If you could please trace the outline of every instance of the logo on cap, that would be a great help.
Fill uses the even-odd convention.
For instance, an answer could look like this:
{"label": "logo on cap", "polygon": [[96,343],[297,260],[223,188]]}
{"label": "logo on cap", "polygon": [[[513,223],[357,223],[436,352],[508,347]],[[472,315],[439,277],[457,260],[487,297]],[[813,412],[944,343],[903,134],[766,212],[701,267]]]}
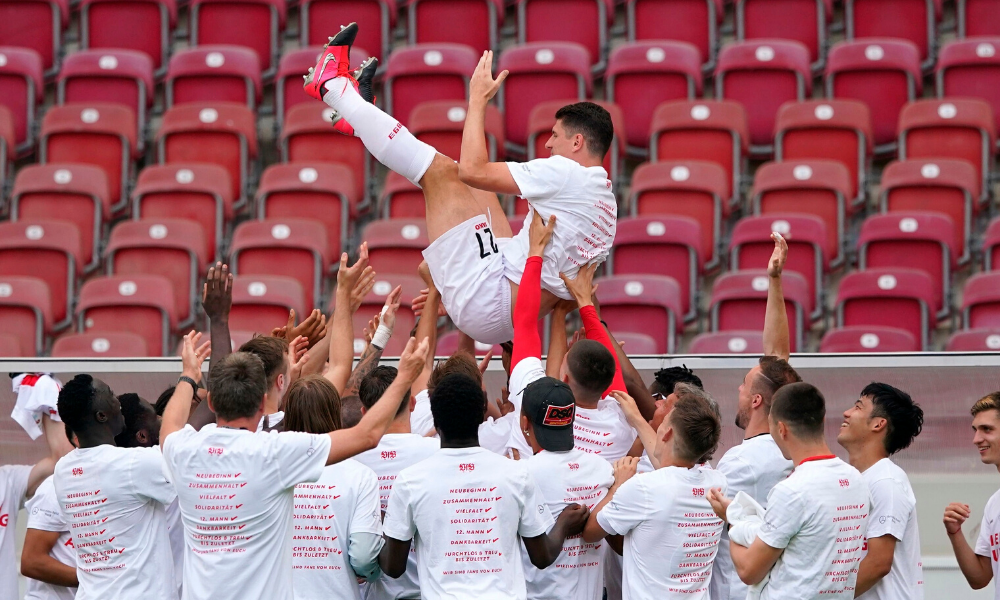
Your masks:
{"label": "logo on cap", "polygon": [[571,425],[573,421],[574,411],[574,404],[566,406],[548,406],[544,417],[541,425],[552,427],[559,427]]}

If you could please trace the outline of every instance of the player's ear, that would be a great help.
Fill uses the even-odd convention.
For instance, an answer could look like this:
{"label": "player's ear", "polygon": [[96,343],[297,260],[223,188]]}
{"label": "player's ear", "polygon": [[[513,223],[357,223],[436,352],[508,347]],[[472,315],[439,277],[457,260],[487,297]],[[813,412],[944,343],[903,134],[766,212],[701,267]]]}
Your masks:
{"label": "player's ear", "polygon": [[888,424],[887,419],[883,418],[874,418],[870,420],[870,425],[872,432],[878,433],[886,429]]}
{"label": "player's ear", "polygon": [[521,429],[523,432],[527,432],[529,428],[529,422],[528,418],[524,415],[520,415],[520,425]]}
{"label": "player's ear", "polygon": [[416,400],[415,396],[410,395],[409,408],[409,412],[412,412],[411,413],[415,410]]}

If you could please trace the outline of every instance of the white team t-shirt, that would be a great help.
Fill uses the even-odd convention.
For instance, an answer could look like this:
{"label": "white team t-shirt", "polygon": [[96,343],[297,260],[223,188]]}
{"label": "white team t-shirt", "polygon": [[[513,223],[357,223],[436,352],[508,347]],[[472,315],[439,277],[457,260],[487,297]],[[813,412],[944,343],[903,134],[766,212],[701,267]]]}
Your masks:
{"label": "white team t-shirt", "polygon": [[320,479],[332,444],[329,436],[292,432],[254,432],[220,427],[210,424],[197,431],[189,425],[167,437],[163,452],[166,475],[176,488],[184,527],[187,552],[184,559],[184,599],[245,600],[247,590],[253,590],[256,596],[278,600],[292,600],[292,520],[294,486]]}
{"label": "white team t-shirt", "polygon": [[[544,450],[533,456],[526,463],[529,472],[537,485],[551,514],[555,517],[570,504],[581,504],[593,509],[604,497],[614,481],[613,469],[609,461],[575,448],[566,452],[549,452]],[[565,539],[560,555],[555,562],[544,570],[539,570],[531,564],[526,551],[522,551],[522,556],[528,597],[534,600],[600,600],[603,592],[602,543],[584,543],[581,534]]]}
{"label": "white team t-shirt", "polygon": [[[402,470],[431,456],[440,449],[439,439],[425,437],[412,432],[408,434],[387,434],[382,437],[377,447],[356,456],[356,460],[372,469],[377,477],[381,512],[385,512],[394,481]],[[420,598],[420,590],[416,557],[416,547],[412,543],[406,570],[400,578],[394,579],[383,574],[377,581],[368,584],[365,596],[366,600],[393,600],[401,598]]]}
{"label": "white team t-shirt", "polygon": [[[542,267],[541,286],[565,300],[573,299],[559,276],[561,272],[573,278],[580,266],[606,260],[615,237],[617,216],[617,202],[612,189],[612,183],[603,167],[585,167],[570,159],[557,156],[520,163],[508,162],[509,170],[523,197],[545,220],[554,213],[559,223],[545,252],[547,258]],[[502,246],[505,274],[513,282],[520,282],[529,252],[529,226],[531,218],[530,212],[521,231]]]}
{"label": "white team t-shirt", "polygon": [[[637,436],[636,432],[627,421],[617,401],[609,397],[601,400],[595,410],[576,406],[574,422],[574,435],[575,447],[585,452],[599,456],[608,461],[614,461],[628,454]],[[509,399],[515,408],[511,415],[520,415],[524,390],[531,383],[546,376],[541,360],[535,357],[526,357],[511,369]],[[508,444],[509,448],[516,449],[521,456],[530,456],[532,451],[524,437],[520,427],[512,427]]]}
{"label": "white team t-shirt", "polygon": [[363,533],[381,536],[381,511],[379,505],[376,476],[373,471],[356,460],[349,459],[325,467],[319,481],[296,485],[294,492],[294,501],[292,547],[293,588],[295,600],[324,600],[331,598],[360,600],[361,596],[356,575],[349,562],[349,540],[351,535]]}
{"label": "white team t-shirt", "polygon": [[[73,536],[70,532],[70,527],[63,516],[58,501],[52,475],[40,484],[33,498],[27,502],[26,507],[28,514],[27,528],[51,532],[61,532],[59,537],[49,553],[51,557],[66,565],[77,567],[77,562]],[[77,587],[67,587],[55,585],[28,578],[24,600],[73,600],[77,593]]]}
{"label": "white team t-shirt", "polygon": [[891,572],[858,598],[866,600],[922,600],[924,596],[922,564],[915,497],[905,472],[888,458],[883,458],[863,472],[862,476],[868,487],[871,497],[871,508],[868,520],[867,539],[890,535],[896,539]]}
{"label": "white team t-shirt", "polygon": [[994,598],[1000,600],[1000,585],[996,585],[1000,578],[1000,540],[1000,489],[990,497],[985,507],[979,535],[975,547],[975,554],[990,558],[992,568],[995,593]]}
{"label": "white team t-shirt", "polygon": [[18,593],[18,578],[19,568],[16,561],[15,544],[18,513],[24,504],[28,481],[32,466],[26,465],[0,465],[0,600],[16,600]]}
{"label": "white team t-shirt", "polygon": [[431,411],[428,391],[425,389],[416,394],[414,410],[410,414],[410,420],[411,432],[418,435],[423,436],[434,430],[433,416]]}
{"label": "white team t-shirt", "polygon": [[283,421],[284,415],[284,411],[278,411],[278,412],[266,415],[259,421],[256,432],[264,431],[265,420],[269,430],[273,429]]}
{"label": "white team t-shirt", "polygon": [[501,600],[525,600],[526,592],[520,555],[521,537],[535,537],[546,533],[555,522],[525,464],[513,461],[478,447],[466,448],[443,448],[432,456],[402,471],[394,482],[383,527],[385,536],[399,540],[411,540],[416,545],[421,597],[426,600]]}
{"label": "white team t-shirt", "polygon": [[757,537],[772,548],[784,550],[771,570],[769,582],[763,588],[760,600],[784,600],[790,598],[805,600],[819,600],[832,597],[853,600],[858,566],[863,555],[862,549],[866,534],[870,504],[869,490],[857,469],[837,458],[825,458],[820,460],[807,460],[799,465],[788,478],[775,485],[768,499],[768,505]]}
{"label": "white team t-shirt", "polygon": [[[767,508],[767,498],[772,488],[780,481],[786,479],[793,469],[793,462],[784,458],[773,438],[768,432],[744,440],[740,444],[730,448],[718,462],[717,469],[725,475],[729,488],[730,497],[741,491],[749,495],[763,507]],[[747,596],[748,586],[742,582],[736,572],[731,558],[728,534],[725,530],[716,560],[711,587],[713,597],[722,600],[745,600]]]}
{"label": "white team t-shirt", "polygon": [[174,568],[173,566],[175,584],[178,591],[178,597],[180,597],[182,588],[183,578],[183,560],[185,549],[184,531],[178,502],[176,498],[166,508],[166,520],[167,528]]}
{"label": "white team t-shirt", "polygon": [[74,449],[57,462],[53,478],[58,502],[74,536],[80,586],[76,597],[80,600],[103,600],[141,598],[152,600],[173,600],[177,598],[173,570],[173,562],[167,530],[165,507],[175,499],[176,493],[163,474],[163,461],[159,448],[119,448],[110,444],[95,447]]}
{"label": "white team t-shirt", "polygon": [[724,523],[714,513],[707,499],[708,490],[717,486],[727,493],[726,480],[720,472],[698,466],[689,469],[669,466],[648,473],[636,475],[621,485],[611,500],[597,515],[598,522],[605,531],[624,536],[622,595],[624,600],[662,600],[670,598],[708,600],[708,586]]}

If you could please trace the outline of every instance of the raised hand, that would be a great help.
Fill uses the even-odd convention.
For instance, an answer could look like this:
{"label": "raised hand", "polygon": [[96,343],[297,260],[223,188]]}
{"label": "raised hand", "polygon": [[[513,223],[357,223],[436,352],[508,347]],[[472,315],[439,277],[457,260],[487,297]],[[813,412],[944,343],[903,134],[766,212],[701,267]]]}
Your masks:
{"label": "raised hand", "polygon": [[363,331],[363,335],[365,339],[367,344],[371,343],[373,337],[379,326],[381,318],[380,314],[376,314],[369,322],[365,329]]}
{"label": "raised hand", "polygon": [[291,365],[289,377],[289,386],[300,377],[302,370],[309,358],[307,351],[309,347],[309,340],[303,336],[297,336],[289,343],[289,361]]}
{"label": "raised hand", "polygon": [[356,311],[367,292],[365,288],[369,283],[373,286],[375,273],[369,265],[369,258],[367,244],[366,242],[360,245],[358,261],[352,266],[348,267],[348,253],[342,253],[337,277],[338,295],[347,293],[352,309],[352,314]]}
{"label": "raised hand", "polygon": [[401,297],[402,291],[401,286],[397,286],[387,297],[383,308],[380,314],[382,324],[383,324],[391,330],[394,328],[397,312],[401,304]]}
{"label": "raised hand", "polygon": [[623,412],[627,421],[635,427],[635,423],[646,422],[638,408],[634,399],[624,391],[613,390],[610,395],[617,401]]}
{"label": "raised hand", "polygon": [[775,243],[774,249],[768,263],[768,273],[770,277],[775,278],[780,277],[786,261],[788,252],[788,246],[786,241],[778,232],[772,232],[770,237]]}
{"label": "raised hand", "polygon": [[398,365],[398,376],[411,383],[420,375],[423,370],[429,349],[429,342],[427,338],[422,339],[418,344],[415,338],[411,337],[401,355]]}
{"label": "raised hand", "polygon": [[209,269],[203,289],[202,304],[206,315],[212,320],[227,319],[229,314],[232,302],[232,292],[233,276],[228,269],[228,265],[218,262]]}
{"label": "raised hand", "polygon": [[580,267],[575,278],[571,279],[564,273],[560,273],[560,278],[562,279],[568,290],[575,299],[578,307],[591,306],[594,304],[592,298],[598,288],[593,283],[593,276],[599,264],[586,265]]}
{"label": "raised hand", "polygon": [[[429,289],[423,289],[419,295],[412,300],[411,305],[411,310],[415,317],[421,317],[425,306],[429,297],[430,291]],[[437,316],[441,317],[448,316],[445,307],[439,301],[437,312],[438,312]]]}
{"label": "raised hand", "polygon": [[945,510],[943,520],[946,530],[949,535],[954,535],[960,533],[963,524],[971,516],[971,511],[969,505],[961,503],[950,503]]}
{"label": "raised hand", "polygon": [[352,289],[350,296],[350,307],[352,315],[357,312],[366,297],[374,287],[375,283],[376,274],[370,266],[364,270]]}
{"label": "raised hand", "polygon": [[202,332],[192,331],[184,336],[183,340],[181,356],[182,360],[182,376],[189,377],[197,382],[201,381],[202,375],[202,363],[211,355],[211,346],[209,341],[204,342],[199,346],[198,344],[202,337]]}
{"label": "raised hand", "polygon": [[721,488],[711,488],[706,497],[708,500],[717,516],[724,521],[728,521],[726,515],[728,507],[731,503],[732,499],[727,497],[722,493]]}
{"label": "raised hand", "polygon": [[297,326],[294,325],[295,319],[295,310],[291,309],[289,315],[288,321],[285,326],[272,330],[272,337],[281,337],[290,343],[298,337],[303,337],[310,348],[324,338],[326,334],[326,316],[318,309],[314,309],[310,315]]}
{"label": "raised hand", "polygon": [[480,101],[485,103],[493,98],[506,78],[509,72],[505,70],[499,73],[495,80],[492,75],[493,55],[493,51],[486,51],[480,59],[478,64],[471,78],[469,86],[470,95],[470,101]]}
{"label": "raised hand", "polygon": [[552,236],[556,222],[556,217],[554,214],[549,217],[547,222],[544,221],[537,211],[533,211],[532,221],[529,228],[529,252],[528,256],[544,256],[544,251]]}
{"label": "raised hand", "polygon": [[618,487],[636,474],[638,465],[640,459],[637,457],[624,456],[613,463],[614,485]]}

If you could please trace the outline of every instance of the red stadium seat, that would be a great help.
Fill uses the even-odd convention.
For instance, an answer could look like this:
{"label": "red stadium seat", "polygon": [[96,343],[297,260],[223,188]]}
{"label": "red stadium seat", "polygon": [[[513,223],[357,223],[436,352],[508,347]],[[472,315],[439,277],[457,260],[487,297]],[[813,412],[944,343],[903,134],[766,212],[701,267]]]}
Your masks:
{"label": "red stadium seat", "polygon": [[979,211],[980,181],[974,167],[965,161],[950,159],[923,159],[891,162],[884,169],[881,180],[880,205],[881,212],[910,211],[932,211],[947,214],[956,226],[957,242],[962,263],[969,259],[973,217]]}
{"label": "red stadium seat", "polygon": [[[323,51],[323,46],[312,46],[307,48],[287,52],[282,56],[275,79],[275,116],[279,131],[288,111],[298,104],[307,103],[315,107],[319,107],[315,99],[305,93],[302,86],[303,81],[302,77],[308,70],[316,65],[319,56]],[[352,65],[359,65],[372,55],[357,45],[351,46],[350,59]]]}
{"label": "red stadium seat", "polygon": [[650,158],[651,162],[677,160],[702,160],[716,163],[725,170],[734,201],[738,196],[750,139],[746,114],[741,104],[730,101],[676,101],[663,103],[656,108],[651,125]]}
{"label": "red stadium seat", "polygon": [[824,63],[827,37],[826,27],[832,21],[833,5],[832,0],[736,0],[735,26],[737,40],[751,40],[764,38],[792,40],[800,42],[809,49],[811,60],[815,68],[821,68]]}
{"label": "red stadium seat", "polygon": [[430,244],[426,229],[426,222],[422,219],[390,219],[373,221],[366,226],[360,239],[368,244],[370,264],[379,275],[388,274],[414,275],[423,259],[422,251]]}
{"label": "red stadium seat", "polygon": [[692,339],[688,348],[688,354],[764,354],[762,333],[758,331],[745,331],[733,330],[731,331],[709,332],[699,334]]}
{"label": "red stadium seat", "polygon": [[[450,357],[458,350],[461,333],[457,330],[453,330],[438,337],[434,356]],[[492,349],[494,352],[494,356],[500,356],[503,348],[499,345],[490,346],[479,342],[475,342],[474,347],[478,356],[483,356]]]}
{"label": "red stadium seat", "polygon": [[631,186],[630,212],[634,216],[668,215],[690,217],[699,223],[701,238],[700,254],[708,267],[714,267],[719,261],[718,247],[722,239],[722,221],[729,213],[729,181],[723,168],[715,164],[703,161],[644,163],[634,171]]}
{"label": "red stadium seat", "polygon": [[189,164],[179,163],[170,165],[155,165],[147,167],[140,172],[132,197],[132,215],[134,219],[150,219],[179,218],[196,222],[201,225],[209,258],[221,260],[225,225],[233,216],[234,197],[228,172],[223,167],[207,164]]}
{"label": "red stadium seat", "polygon": [[392,32],[396,19],[396,0],[300,0],[300,23],[299,30],[301,46],[321,46],[327,43],[329,37],[338,32],[334,25],[358,22],[359,30],[355,42],[355,48],[366,48],[383,63],[388,55],[392,39]]}
{"label": "red stadium seat", "polygon": [[716,73],[716,98],[736,101],[742,103],[748,116],[751,155],[767,156],[772,153],[776,115],[779,108],[784,102],[792,100],[804,100],[811,96],[811,75],[809,50],[799,42],[783,40],[752,40],[726,45],[720,53]]}
{"label": "red stadium seat", "polygon": [[867,104],[871,113],[875,151],[879,153],[892,153],[895,149],[896,129],[902,107],[922,94],[922,83],[919,52],[916,46],[906,40],[874,38],[836,43],[830,50],[825,76],[826,96],[830,98],[859,100]]}
{"label": "red stadium seat", "polygon": [[568,42],[580,44],[587,49],[592,64],[599,70],[605,66],[606,53],[610,44],[608,29],[614,20],[614,0],[517,0],[518,42],[522,44],[537,42]]}
{"label": "red stadium seat", "polygon": [[657,354],[672,353],[676,350],[676,339],[683,327],[683,312],[680,286],[672,278],[660,275],[626,275],[600,278],[597,296],[601,306],[602,317],[612,331],[649,334],[657,341]]}
{"label": "red stadium seat", "polygon": [[936,27],[941,18],[942,0],[844,0],[846,38],[849,40],[867,38],[894,38],[908,41],[915,45],[919,52],[918,58],[924,61],[923,66],[928,69],[934,65],[936,48]]}
{"label": "red stadium seat", "polygon": [[957,0],[956,5],[957,33],[959,38],[971,37],[994,36],[1000,35],[1000,14],[997,10],[995,0]]}
{"label": "red stadium seat", "polygon": [[954,41],[944,46],[941,51],[936,75],[937,93],[938,98],[951,97],[973,97],[983,99],[991,105],[996,125],[994,130],[1000,133],[1000,37],[997,36]]}
{"label": "red stadium seat", "polygon": [[[763,330],[769,283],[767,269],[749,269],[726,273],[718,278],[713,285],[710,304],[710,331],[745,330]],[[809,285],[804,277],[794,272],[783,272],[782,282],[789,327],[791,352],[804,350],[805,335],[808,328],[809,316],[813,311],[814,298],[810,293]]]}
{"label": "red stadium seat", "polygon": [[[415,106],[410,114],[409,130],[416,137],[434,148],[439,152],[455,160],[460,158],[461,143],[468,104],[463,101],[440,100],[421,103]],[[489,161],[502,160],[504,152],[504,142],[503,117],[494,105],[488,104],[486,110],[485,126]]]}
{"label": "red stadium seat", "polygon": [[[42,103],[44,93],[43,70],[41,57],[35,52],[26,48],[0,47],[0,104],[9,109],[14,120],[14,135],[18,154],[23,154],[33,148],[35,138],[34,134],[36,106]],[[14,4],[1,3],[0,6],[10,6]],[[43,3],[32,3],[41,6]]]}
{"label": "red stadium seat", "polygon": [[281,133],[279,145],[282,162],[324,162],[344,164],[350,168],[353,174],[355,186],[354,195],[360,198],[367,197],[367,186],[371,178],[371,168],[369,156],[360,138],[342,135],[332,129],[330,117],[334,109],[314,103],[304,103],[294,106],[287,114]]}
{"label": "red stadium seat", "polygon": [[379,206],[379,213],[383,219],[395,219],[399,218],[414,219],[424,218],[426,214],[426,205],[422,190],[397,173],[390,171],[384,185]]}
{"label": "red stadium seat", "polygon": [[[529,114],[528,129],[527,158],[531,159],[548,157],[552,154],[545,146],[550,138],[552,129],[556,122],[555,115],[560,108],[577,101],[571,99],[547,101],[537,104]],[[622,171],[626,148],[624,126],[624,114],[619,106],[601,101],[594,102],[606,109],[611,116],[614,132],[614,138],[610,149],[605,157],[603,165],[610,179],[614,182],[618,181],[619,175]]]}
{"label": "red stadium seat", "polygon": [[152,59],[157,76],[165,73],[169,57],[173,31],[177,17],[176,0],[153,0],[133,1],[111,0],[80,0],[80,49],[128,49],[144,53]]}
{"label": "red stadium seat", "polygon": [[828,264],[824,249],[827,239],[826,228],[822,220],[813,215],[776,213],[762,216],[743,217],[735,226],[730,237],[730,268],[735,270],[758,269],[768,266],[775,245],[770,237],[772,232],[780,233],[786,240],[789,248],[785,271],[798,273],[805,278],[814,301],[814,312],[810,315],[813,320],[823,315],[823,283]]}
{"label": "red stadium seat", "polygon": [[988,328],[995,328],[1000,327],[1000,272],[977,273],[967,280],[963,289],[962,316],[965,329]]}
{"label": "red stadium seat", "polygon": [[468,81],[478,62],[478,57],[469,47],[457,44],[442,43],[438,44],[425,44],[397,49],[391,55],[384,73],[384,103],[386,112],[405,125],[409,125],[410,114],[419,103],[431,100],[466,100]]}
{"label": "red stadium seat", "polygon": [[230,174],[232,187],[238,198],[243,199],[247,197],[251,163],[257,154],[256,118],[253,112],[244,105],[228,102],[216,102],[211,104],[193,103],[176,106],[165,111],[162,124],[157,136],[159,164],[184,163],[201,163],[216,164],[226,168]]}
{"label": "red stadium seat", "polygon": [[101,169],[87,165],[67,163],[45,165],[28,165],[18,173],[11,198],[11,217],[12,221],[46,219],[58,214],[60,220],[72,222],[78,227],[81,245],[79,257],[87,272],[97,269],[100,262],[100,247],[105,223],[111,218],[111,208],[106,175]]}
{"label": "red stadium seat", "polygon": [[97,102],[117,103],[127,105],[136,115],[137,144],[142,150],[148,110],[152,109],[155,98],[153,59],[143,53],[130,50],[84,50],[69,55],[65,58],[58,79],[57,98],[58,104]]}
{"label": "red stadium seat", "polygon": [[58,71],[60,54],[62,50],[62,34],[69,26],[69,2],[65,0],[6,0],[0,3],[0,46],[18,47],[35,51],[41,57],[46,76],[54,75]]}
{"label": "red stadium seat", "polygon": [[528,124],[531,111],[538,104],[545,101],[572,98],[583,100],[590,96],[592,85],[589,56],[585,48],[577,44],[566,42],[543,43],[539,42],[508,48],[500,57],[499,70],[509,70],[509,75],[497,95],[499,105],[505,116],[505,127],[508,147],[518,152],[523,150],[528,142]]}
{"label": "red stadium seat", "polygon": [[873,138],[870,111],[865,103],[852,100],[818,100],[801,102],[788,102],[779,108],[776,124],[775,141],[775,160],[779,162],[814,159],[835,160],[845,165],[851,175],[852,187],[851,198],[856,202],[864,200],[866,179],[873,151]]}
{"label": "red stadium seat", "polygon": [[0,276],[0,320],[3,324],[3,334],[12,336],[16,340],[18,351],[16,356],[39,356],[45,351],[45,334],[52,330],[53,318],[50,293],[45,281],[34,277],[20,276]]}
{"label": "red stadium seat", "polygon": [[312,300],[307,300],[301,283],[292,277],[263,275],[246,275],[234,277],[233,288],[233,300],[229,320],[230,330],[252,332],[268,336],[272,329],[284,325],[287,321],[290,310],[294,309],[297,315],[305,315]]}
{"label": "red stadium seat", "polygon": [[652,336],[644,333],[630,332],[611,332],[616,341],[623,345],[623,349],[629,356],[644,355],[654,355],[658,354],[658,347],[656,339]]}
{"label": "red stadium seat", "polygon": [[14,222],[0,222],[0,276],[13,276],[34,277],[44,280],[50,292],[53,328],[59,330],[70,324],[75,293],[76,280],[83,270],[80,258],[80,235],[76,225],[64,221],[46,220],[23,221]]}
{"label": "red stadium seat", "polygon": [[982,244],[982,249],[984,260],[984,271],[990,271],[996,269],[1000,269],[1000,218],[996,218],[990,222],[983,237]]}
{"label": "red stadium seat", "polygon": [[106,358],[115,357],[134,358],[150,356],[146,340],[142,335],[123,331],[99,331],[95,332],[71,334],[60,337],[55,342],[52,349],[51,357],[66,358]]}
{"label": "red stadium seat", "polygon": [[8,176],[13,172],[13,165],[16,154],[16,144],[14,130],[14,120],[10,110],[0,104],[0,186],[4,186]]}
{"label": "red stadium seat", "polygon": [[119,104],[96,103],[77,103],[49,108],[43,120],[40,135],[40,163],[77,163],[93,165],[103,169],[107,176],[108,191],[115,213],[127,205],[129,181],[132,175],[132,160],[137,150],[136,116],[129,108]]}
{"label": "red stadium seat", "polygon": [[222,101],[244,104],[253,111],[261,100],[261,75],[260,60],[254,51],[245,47],[229,45],[203,45],[177,52],[170,60],[166,79],[165,96],[166,107],[193,102],[207,103]]}
{"label": "red stadium seat", "polygon": [[23,357],[27,356],[22,349],[21,341],[14,335],[10,334],[0,334],[0,357],[10,358]]}
{"label": "red stadium seat", "polygon": [[194,47],[209,44],[230,44],[248,47],[256,52],[265,76],[274,75],[280,54],[285,21],[286,0],[192,0],[189,6],[190,30],[190,45]]}
{"label": "red stadium seat", "polygon": [[119,224],[112,230],[105,253],[107,274],[126,276],[148,274],[162,275],[171,281],[173,292],[173,304],[181,327],[193,323],[201,292],[201,276],[208,261],[207,247],[201,225],[196,222],[180,219],[146,219],[138,221],[126,221]]}
{"label": "red stadium seat", "polygon": [[892,327],[866,326],[855,326],[829,330],[824,336],[820,344],[820,353],[865,352],[921,352],[921,346],[918,340],[908,331]]}
{"label": "red stadium seat", "polygon": [[170,333],[176,329],[177,315],[173,302],[174,294],[170,280],[159,275],[143,274],[131,274],[102,277],[89,280],[82,286],[76,312],[77,332],[111,332],[120,331],[136,333],[145,339],[150,354],[154,356],[170,356]]}
{"label": "red stadium seat", "polygon": [[325,225],[312,220],[294,219],[271,219],[264,221],[247,221],[235,228],[230,248],[230,268],[234,274],[249,275],[279,275],[293,277],[301,283],[310,309],[322,307],[324,293],[324,277],[330,267],[330,254]]}
{"label": "red stadium seat", "polygon": [[[615,242],[608,260],[608,273],[615,275],[661,275],[670,277],[676,281],[680,288],[681,317],[686,321],[693,321],[698,315],[697,301],[700,275],[703,265],[701,228],[696,220],[687,217],[673,216],[619,218],[617,225]],[[650,260],[650,256],[655,256],[656,260]]]}
{"label": "red stadium seat", "polygon": [[950,313],[950,290],[951,274],[957,266],[957,249],[955,241],[955,227],[953,221],[946,215],[930,212],[899,211],[870,217],[863,222],[858,241],[858,259],[859,269],[890,269],[902,267],[924,271],[931,277],[943,312],[937,316],[941,319]]}
{"label": "red stadium seat", "polygon": [[671,100],[693,100],[702,94],[701,60],[697,48],[686,42],[646,41],[620,46],[611,53],[605,75],[607,101],[618,104],[624,111],[625,137],[628,145],[637,154],[643,154],[648,147],[653,115],[659,103]]}
{"label": "red stadium seat", "polygon": [[934,315],[939,311],[940,294],[936,293],[932,279],[926,272],[910,269],[874,269],[850,273],[841,279],[836,302],[836,327],[853,326],[887,326],[906,330],[918,340],[924,350],[929,349],[930,328],[935,321]]}
{"label": "red stadium seat", "polygon": [[976,168],[982,180],[982,201],[988,196],[989,182],[995,150],[994,119],[990,105],[984,101],[976,99],[955,98],[939,100],[919,100],[904,106],[900,116],[899,129],[899,159],[952,158],[967,161]]}
{"label": "red stadium seat", "polygon": [[826,258],[835,266],[844,261],[843,245],[845,238],[848,203],[854,182],[847,168],[842,163],[824,160],[767,163],[758,168],[751,193],[752,212],[756,215],[776,213],[784,214],[795,213],[814,215],[824,221],[827,237],[823,248]]}
{"label": "red stadium seat", "polygon": [[[411,302],[426,286],[418,276],[389,273],[379,273],[372,290],[364,300],[353,318],[355,335],[359,336],[370,319],[382,310],[386,298],[396,286],[402,286],[401,305],[397,312],[394,334],[384,349],[383,356],[400,356],[407,343],[409,333],[416,326],[416,318],[412,312]],[[359,338],[355,337],[355,354],[361,354]]]}
{"label": "red stadium seat", "polygon": [[1000,329],[983,328],[956,332],[949,339],[945,349],[950,352],[993,352],[1000,351]]}
{"label": "red stadium seat", "polygon": [[499,49],[499,29],[504,19],[504,0],[407,0],[398,4],[407,6],[408,14],[408,41],[410,45],[423,44],[456,43],[469,47],[479,55],[488,50]]}
{"label": "red stadium seat", "polygon": [[628,41],[651,40],[666,40],[687,42],[693,44],[699,51],[705,71],[709,71],[714,67],[719,37],[718,30],[723,21],[724,11],[722,0],[626,0]]}
{"label": "red stadium seat", "polygon": [[356,215],[360,199],[355,194],[356,187],[350,169],[343,165],[324,163],[289,163],[272,165],[264,171],[257,192],[257,210],[259,219],[307,219],[322,223],[325,228],[330,250],[337,255],[347,245],[351,215]]}

